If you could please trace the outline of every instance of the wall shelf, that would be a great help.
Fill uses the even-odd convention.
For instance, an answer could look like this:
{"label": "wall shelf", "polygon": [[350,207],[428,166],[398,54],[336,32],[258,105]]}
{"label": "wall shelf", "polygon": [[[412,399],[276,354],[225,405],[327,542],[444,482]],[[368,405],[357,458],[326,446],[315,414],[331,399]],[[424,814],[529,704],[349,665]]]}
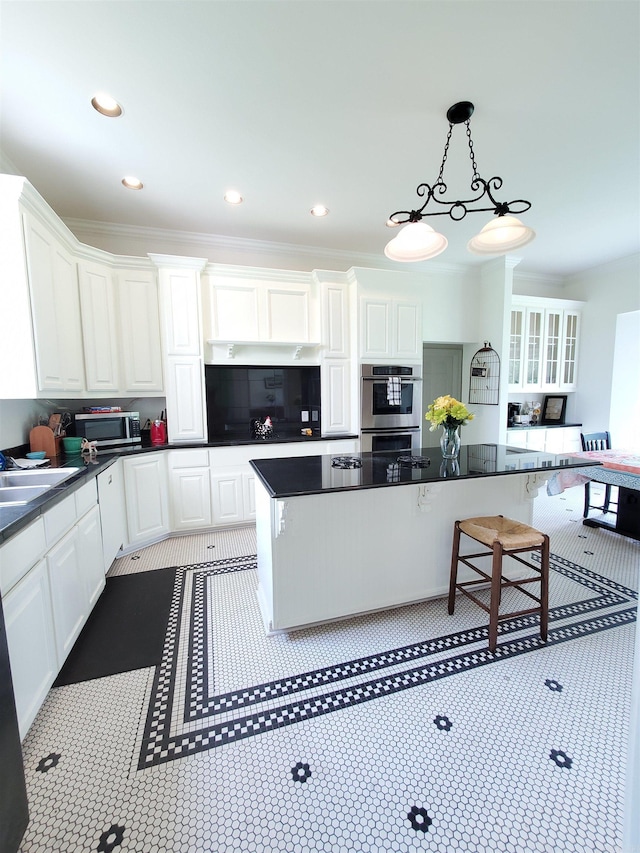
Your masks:
{"label": "wall shelf", "polygon": [[294,360],[299,358],[303,349],[316,349],[320,346],[320,342],[306,342],[258,341],[230,341],[214,339],[210,339],[206,342],[212,346],[217,346],[226,347],[227,351],[227,358],[233,359],[238,351],[243,348],[249,348],[292,349]]}

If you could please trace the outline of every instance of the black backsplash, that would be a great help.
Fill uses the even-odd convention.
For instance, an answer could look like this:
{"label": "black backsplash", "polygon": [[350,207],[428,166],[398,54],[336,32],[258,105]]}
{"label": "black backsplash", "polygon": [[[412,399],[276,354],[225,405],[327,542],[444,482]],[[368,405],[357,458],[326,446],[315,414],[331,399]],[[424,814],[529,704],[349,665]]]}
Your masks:
{"label": "black backsplash", "polygon": [[[302,429],[312,429],[315,436],[320,433],[321,402],[320,397],[320,367],[302,366],[271,367],[267,366],[205,365],[205,374],[208,432],[208,441],[260,439],[256,432],[256,422],[261,425],[268,416],[273,424],[272,438],[285,438],[300,435]],[[302,411],[310,413],[308,423],[302,420]]]}

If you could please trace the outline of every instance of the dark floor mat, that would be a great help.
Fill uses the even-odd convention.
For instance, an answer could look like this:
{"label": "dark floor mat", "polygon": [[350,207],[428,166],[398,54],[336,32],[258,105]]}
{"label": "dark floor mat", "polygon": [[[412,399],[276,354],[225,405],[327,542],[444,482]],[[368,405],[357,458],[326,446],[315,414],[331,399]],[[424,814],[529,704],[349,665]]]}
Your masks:
{"label": "dark floor mat", "polygon": [[175,567],[107,578],[106,586],[67,659],[54,684],[56,687],[156,665],[160,663],[166,633],[176,571]]}

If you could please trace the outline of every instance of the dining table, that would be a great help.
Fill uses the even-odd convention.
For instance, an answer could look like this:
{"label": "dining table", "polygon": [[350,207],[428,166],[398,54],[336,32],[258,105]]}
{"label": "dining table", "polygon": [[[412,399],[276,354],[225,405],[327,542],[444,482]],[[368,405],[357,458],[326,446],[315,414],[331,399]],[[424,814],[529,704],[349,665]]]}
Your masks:
{"label": "dining table", "polygon": [[607,529],[640,541],[640,452],[632,450],[618,449],[607,449],[575,452],[568,455],[594,462],[600,462],[599,466],[557,472],[548,483],[547,490],[549,494],[557,494],[572,486],[580,485],[590,481],[616,486],[618,490],[617,509],[598,515],[589,515],[583,519],[583,525],[590,527]]}

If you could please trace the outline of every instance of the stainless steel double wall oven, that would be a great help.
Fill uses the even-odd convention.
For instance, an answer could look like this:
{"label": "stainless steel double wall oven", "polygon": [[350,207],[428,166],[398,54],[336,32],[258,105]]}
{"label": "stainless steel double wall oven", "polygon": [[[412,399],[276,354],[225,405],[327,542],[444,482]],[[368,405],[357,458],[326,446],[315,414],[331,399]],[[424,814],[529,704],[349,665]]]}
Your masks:
{"label": "stainless steel double wall oven", "polygon": [[420,366],[362,364],[361,369],[361,448],[363,452],[387,451],[412,452],[418,451],[421,445],[422,381]]}

